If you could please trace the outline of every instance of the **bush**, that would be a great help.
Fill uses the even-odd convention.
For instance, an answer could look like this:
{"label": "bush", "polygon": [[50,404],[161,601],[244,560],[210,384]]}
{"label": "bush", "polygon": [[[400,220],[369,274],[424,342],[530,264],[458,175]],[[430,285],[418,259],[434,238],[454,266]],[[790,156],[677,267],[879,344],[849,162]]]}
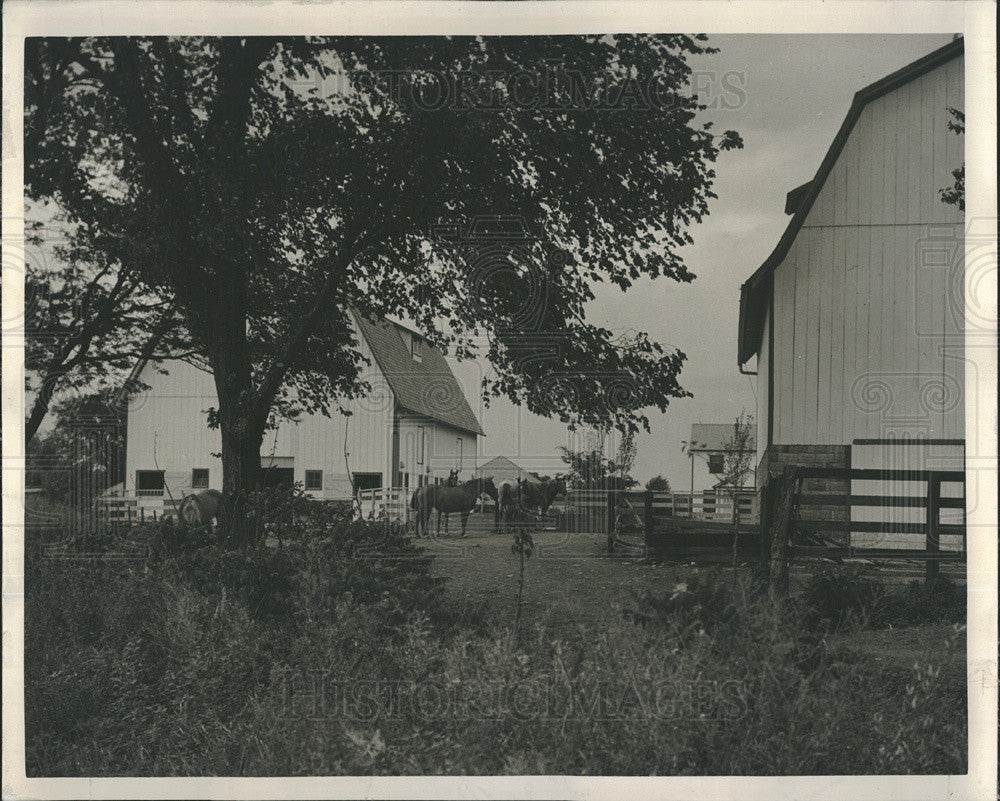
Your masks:
{"label": "bush", "polygon": [[913,626],[931,623],[964,623],[966,616],[966,595],[950,578],[939,576],[929,583],[922,580],[913,581],[899,591],[887,594],[873,616],[872,625],[883,627],[898,627]]}
{"label": "bush", "polygon": [[867,623],[876,613],[885,596],[885,586],[876,570],[867,566],[845,565],[824,565],[814,570],[804,589],[802,600],[806,606],[807,623],[813,630],[822,631],[841,629],[849,625],[862,625]]}
{"label": "bush", "polygon": [[147,560],[79,562],[32,559],[26,566],[26,646],[27,762],[29,775],[273,775],[554,773],[628,775],[964,772],[964,707],[955,706],[965,687],[933,665],[923,664],[899,681],[874,660],[831,649],[808,628],[805,608],[779,604],[727,572],[701,571],[670,593],[634,597],[623,622],[603,618],[568,639],[543,623],[525,627],[519,635],[485,614],[448,609],[426,557],[394,527],[352,522],[329,530],[330,536],[234,554],[210,544],[185,555],[150,556]]}

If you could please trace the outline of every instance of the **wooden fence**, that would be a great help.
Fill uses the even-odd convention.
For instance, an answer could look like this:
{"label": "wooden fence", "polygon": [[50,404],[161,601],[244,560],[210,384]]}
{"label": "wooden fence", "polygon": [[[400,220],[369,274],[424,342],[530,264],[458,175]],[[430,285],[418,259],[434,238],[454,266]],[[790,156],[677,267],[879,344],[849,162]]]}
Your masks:
{"label": "wooden fence", "polygon": [[[965,497],[965,474],[960,471],[934,471],[789,467],[765,489],[764,540],[761,544],[761,556],[767,560],[772,586],[782,593],[787,592],[789,564],[794,560],[813,558],[836,559],[911,560],[924,562],[926,579],[933,580],[941,562],[966,562]],[[920,535],[924,547],[906,548],[854,546],[853,539],[872,534],[885,535]],[[921,522],[886,519],[893,510],[924,510]],[[945,523],[940,518],[943,509],[961,510],[962,523]],[[892,494],[901,483],[923,485],[918,494]],[[854,493],[859,482],[866,485],[889,486],[885,492]],[[864,520],[855,512],[862,509],[880,510],[883,520]],[[961,485],[962,497],[947,496],[942,493],[942,484]],[[944,542],[951,547],[942,548]]]}

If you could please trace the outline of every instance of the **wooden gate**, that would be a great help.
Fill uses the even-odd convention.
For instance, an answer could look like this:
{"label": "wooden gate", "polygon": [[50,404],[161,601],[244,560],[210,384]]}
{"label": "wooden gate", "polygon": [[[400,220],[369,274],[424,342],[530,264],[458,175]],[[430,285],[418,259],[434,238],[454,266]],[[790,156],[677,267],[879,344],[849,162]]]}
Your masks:
{"label": "wooden gate", "polygon": [[[761,552],[769,559],[772,584],[781,592],[787,591],[788,566],[791,561],[812,558],[836,559],[907,560],[924,562],[926,579],[936,578],[941,562],[966,563],[965,474],[960,471],[811,468],[788,468],[765,492],[765,541]],[[886,536],[917,535],[923,546],[907,548],[856,546],[851,541],[859,535],[874,534]],[[892,519],[897,510],[917,510],[922,512],[922,521]],[[948,509],[959,510],[962,523],[946,523],[941,520],[941,512]],[[892,494],[901,483],[923,485],[918,494]],[[858,485],[889,486],[887,491],[857,492]],[[858,510],[877,510],[881,519],[868,521]],[[961,495],[942,493],[942,486],[961,487]]]}

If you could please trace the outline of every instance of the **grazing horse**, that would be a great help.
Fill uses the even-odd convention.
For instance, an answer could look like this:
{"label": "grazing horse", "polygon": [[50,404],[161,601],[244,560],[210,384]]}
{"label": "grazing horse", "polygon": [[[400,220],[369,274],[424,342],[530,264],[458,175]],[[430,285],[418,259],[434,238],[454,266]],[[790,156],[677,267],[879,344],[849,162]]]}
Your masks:
{"label": "grazing horse", "polygon": [[213,519],[217,519],[222,500],[222,493],[214,489],[210,489],[184,497],[179,506],[178,511],[181,521],[192,529],[211,526]]}
{"label": "grazing horse", "polygon": [[426,485],[416,490],[411,498],[410,507],[417,510],[416,536],[420,536],[421,529],[428,535],[428,522],[431,508],[438,510],[438,522],[437,533],[440,534],[441,513],[447,515],[453,512],[459,512],[461,516],[462,537],[465,537],[468,518],[480,495],[487,494],[495,501],[497,497],[497,490],[491,478],[476,478],[456,486],[438,485]]}

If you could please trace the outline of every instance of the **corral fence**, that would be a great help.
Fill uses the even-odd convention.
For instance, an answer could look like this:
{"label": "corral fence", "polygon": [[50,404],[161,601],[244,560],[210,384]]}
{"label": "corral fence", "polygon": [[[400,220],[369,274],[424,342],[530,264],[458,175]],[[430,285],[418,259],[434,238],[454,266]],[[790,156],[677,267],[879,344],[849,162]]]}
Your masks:
{"label": "corral fence", "polygon": [[[782,474],[769,482],[764,491],[763,535],[760,551],[772,586],[780,595],[788,592],[789,567],[793,562],[811,559],[854,559],[923,562],[928,582],[938,575],[941,563],[966,563],[965,475],[962,471],[854,469],[844,468],[787,467]],[[943,511],[951,516],[951,521],[941,520]],[[901,543],[909,547],[892,547]]]}
{"label": "corral fence", "polygon": [[[386,487],[380,488],[358,490],[355,496],[355,516],[363,520],[397,522],[408,525],[416,521],[416,510],[409,508],[414,489],[405,487]],[[495,505],[492,500],[484,497],[479,500],[473,509],[469,519],[469,530],[474,531],[488,530],[495,526]]]}
{"label": "corral fence", "polygon": [[695,559],[702,561],[723,561],[731,558],[734,532],[737,532],[738,556],[756,556],[759,552],[759,513],[756,490],[742,489],[732,493],[721,491],[708,491],[696,493],[673,493],[644,490],[613,491],[606,493],[608,552],[641,550],[650,558]]}
{"label": "corral fence", "polygon": [[[733,516],[733,497],[724,491],[710,491],[691,493],[679,493],[637,490],[572,489],[567,493],[560,523],[561,530],[577,532],[613,532],[631,528],[629,518],[634,515],[644,526],[648,521],[652,530],[658,521],[685,519],[704,521],[731,521]],[[755,522],[758,516],[756,494],[754,490],[740,490],[735,497],[741,521]]]}
{"label": "corral fence", "polygon": [[177,516],[177,508],[183,498],[183,494],[172,499],[160,490],[128,492],[121,490],[104,492],[93,504],[93,511],[99,522],[113,525],[131,525],[138,522],[155,521]]}

